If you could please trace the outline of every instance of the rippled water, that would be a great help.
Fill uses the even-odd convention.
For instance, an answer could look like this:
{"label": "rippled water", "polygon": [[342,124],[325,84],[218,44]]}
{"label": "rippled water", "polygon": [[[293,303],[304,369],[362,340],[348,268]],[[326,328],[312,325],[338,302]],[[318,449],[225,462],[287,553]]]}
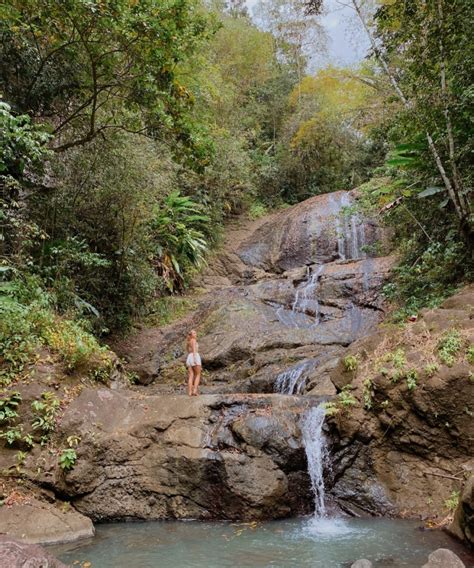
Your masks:
{"label": "rippled water", "polygon": [[419,530],[417,522],[382,519],[354,519],[342,520],[309,518],[257,523],[158,522],[98,525],[95,539],[81,543],[51,547],[51,552],[68,564],[80,566],[90,561],[92,568],[257,568],[269,567],[286,568],[345,568],[360,557],[372,560],[376,568],[421,567],[427,560],[428,554],[440,547],[449,548],[462,557],[467,567],[473,566],[464,549],[444,533]]}

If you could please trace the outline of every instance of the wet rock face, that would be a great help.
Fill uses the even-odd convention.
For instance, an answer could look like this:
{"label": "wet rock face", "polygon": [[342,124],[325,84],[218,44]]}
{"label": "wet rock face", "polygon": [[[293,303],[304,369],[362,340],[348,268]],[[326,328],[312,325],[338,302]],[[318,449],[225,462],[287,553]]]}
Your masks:
{"label": "wet rock face", "polygon": [[[305,376],[316,393],[334,394],[326,373],[317,371],[341,355],[344,349],[354,341],[370,332],[383,316],[383,304],[380,290],[387,278],[393,263],[390,257],[370,258],[370,251],[383,234],[369,221],[359,219],[350,209],[354,204],[354,198],[348,191],[314,197],[271,217],[241,242],[237,241],[221,253],[204,280],[212,291],[198,296],[196,309],[189,317],[166,328],[142,330],[117,347],[119,354],[128,359],[129,369],[136,372],[143,384],[152,382],[154,386],[181,382],[184,377],[184,339],[189,327],[197,328],[205,372],[203,392],[274,392],[277,376],[301,362],[309,362]],[[221,282],[226,274],[224,284],[212,286],[212,281]]]}
{"label": "wet rock face", "polygon": [[82,393],[66,412],[60,428],[66,433],[75,432],[81,436],[77,465],[70,473],[59,472],[57,468],[47,469],[39,481],[71,500],[76,509],[95,520],[188,518],[207,519],[269,519],[310,512],[312,505],[303,447],[298,426],[300,417],[316,400],[297,397],[245,395],[222,396],[212,395],[191,398],[180,396],[146,396],[103,390],[95,391],[89,390]]}
{"label": "wet rock face", "polygon": [[242,243],[237,252],[242,261],[249,266],[261,268],[269,272],[280,273],[291,269],[314,264],[326,264],[339,259],[353,259],[362,256],[361,247],[374,245],[382,235],[379,229],[370,221],[363,221],[351,212],[354,205],[354,198],[350,192],[340,191],[311,198],[282,212],[261,227],[251,236]]}

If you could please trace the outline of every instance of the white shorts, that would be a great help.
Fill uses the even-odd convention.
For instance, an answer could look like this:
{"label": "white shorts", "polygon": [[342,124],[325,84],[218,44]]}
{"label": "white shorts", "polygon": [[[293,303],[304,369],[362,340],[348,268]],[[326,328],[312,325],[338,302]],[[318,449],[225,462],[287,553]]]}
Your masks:
{"label": "white shorts", "polygon": [[186,360],[186,365],[187,367],[200,366],[202,365],[200,356],[197,352],[194,356],[193,353],[189,353]]}

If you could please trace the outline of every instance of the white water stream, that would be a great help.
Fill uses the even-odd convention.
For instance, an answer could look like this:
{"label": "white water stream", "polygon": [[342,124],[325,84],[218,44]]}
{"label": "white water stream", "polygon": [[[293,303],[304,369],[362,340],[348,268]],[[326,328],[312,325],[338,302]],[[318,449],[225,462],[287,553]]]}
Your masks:
{"label": "white water stream", "polygon": [[325,411],[324,407],[321,403],[318,407],[312,408],[303,416],[301,426],[302,434],[302,438],[307,458],[308,467],[308,471],[311,481],[311,485],[314,496],[315,509],[314,514],[315,517],[321,519],[326,516],[325,495],[325,490],[323,474],[324,467],[328,460],[327,442],[322,430],[325,417]]}
{"label": "white water stream", "polygon": [[306,381],[306,377],[304,376],[304,372],[308,367],[308,361],[304,361],[291,368],[288,370],[281,373],[276,377],[274,385],[274,392],[287,395],[297,394],[296,395],[302,394]]}
{"label": "white water stream", "polygon": [[358,214],[348,209],[353,206],[353,202],[347,193],[341,195],[340,206],[341,210],[338,219],[337,229],[338,233],[338,253],[341,260],[366,258],[366,254],[362,251],[362,247],[366,244],[365,231],[365,226]]}

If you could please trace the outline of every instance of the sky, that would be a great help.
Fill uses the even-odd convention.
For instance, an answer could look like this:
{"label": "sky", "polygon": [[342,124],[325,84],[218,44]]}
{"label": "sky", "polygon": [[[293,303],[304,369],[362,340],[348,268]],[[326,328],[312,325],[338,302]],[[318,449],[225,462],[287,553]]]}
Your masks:
{"label": "sky", "polygon": [[[327,54],[317,56],[313,62],[312,67],[319,68],[330,64],[342,66],[354,65],[363,60],[369,46],[369,42],[357,25],[357,22],[351,9],[347,7],[341,7],[336,0],[325,0],[326,14],[322,16],[320,20],[326,31],[328,38]],[[251,11],[252,7],[257,3],[257,0],[247,0],[247,4]]]}

